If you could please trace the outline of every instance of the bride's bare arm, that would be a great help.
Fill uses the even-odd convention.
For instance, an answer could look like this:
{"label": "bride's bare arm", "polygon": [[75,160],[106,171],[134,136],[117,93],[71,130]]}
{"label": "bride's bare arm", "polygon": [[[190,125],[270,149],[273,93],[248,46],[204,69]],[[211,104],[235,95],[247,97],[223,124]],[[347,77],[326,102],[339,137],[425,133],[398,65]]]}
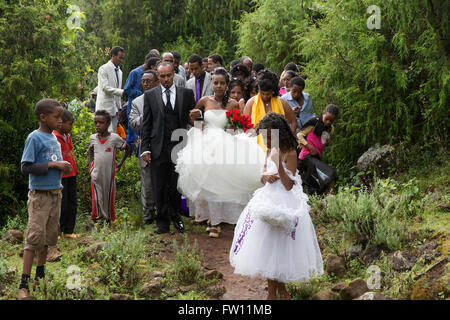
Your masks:
{"label": "bride's bare arm", "polygon": [[205,110],[205,107],[207,99],[207,97],[204,97],[199,100],[194,108],[190,112],[190,117],[192,121],[197,120],[195,119],[201,118],[203,112],[204,114]]}

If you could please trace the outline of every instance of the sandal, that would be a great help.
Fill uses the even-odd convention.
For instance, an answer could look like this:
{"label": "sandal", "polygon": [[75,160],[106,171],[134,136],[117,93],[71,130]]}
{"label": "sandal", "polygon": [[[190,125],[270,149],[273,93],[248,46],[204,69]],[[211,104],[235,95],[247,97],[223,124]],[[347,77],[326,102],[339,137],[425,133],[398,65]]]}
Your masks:
{"label": "sandal", "polygon": [[214,238],[219,238],[219,237],[221,230],[220,226],[216,226],[218,227],[212,227],[210,228],[209,237]]}
{"label": "sandal", "polygon": [[69,239],[77,239],[81,237],[81,235],[80,234],[76,234],[72,233],[73,234],[64,234],[64,238]]}
{"label": "sandal", "polygon": [[205,231],[208,233],[210,232],[212,227],[211,226],[210,220],[207,220],[207,227]]}

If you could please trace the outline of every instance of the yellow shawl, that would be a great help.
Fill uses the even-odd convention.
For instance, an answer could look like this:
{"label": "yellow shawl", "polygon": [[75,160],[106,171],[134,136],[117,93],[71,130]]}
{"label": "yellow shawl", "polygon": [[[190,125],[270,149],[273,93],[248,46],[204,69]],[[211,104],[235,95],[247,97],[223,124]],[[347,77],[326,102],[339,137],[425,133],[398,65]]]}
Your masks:
{"label": "yellow shawl", "polygon": [[[259,92],[252,107],[251,118],[251,122],[254,124],[255,128],[260,121],[266,114],[264,104],[261,97]],[[285,116],[283,105],[278,97],[274,97],[272,96],[271,100],[272,112],[281,114],[281,115]],[[263,141],[261,133],[257,138],[258,143],[263,149],[266,153],[266,147]]]}

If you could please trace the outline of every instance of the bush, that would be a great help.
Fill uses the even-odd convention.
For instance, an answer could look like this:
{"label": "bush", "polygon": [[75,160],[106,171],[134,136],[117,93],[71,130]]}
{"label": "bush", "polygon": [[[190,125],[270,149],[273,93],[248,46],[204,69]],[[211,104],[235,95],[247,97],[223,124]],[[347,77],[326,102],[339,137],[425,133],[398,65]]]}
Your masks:
{"label": "bush", "polygon": [[[361,154],[376,143],[384,144],[388,143],[392,144],[406,141],[408,145],[420,143],[430,150],[440,146],[443,150],[448,148],[448,129],[449,118],[447,97],[450,89],[449,72],[448,27],[449,7],[439,1],[414,0],[409,2],[353,0],[346,1],[332,0],[321,3],[326,10],[326,16],[318,22],[318,27],[310,27],[306,35],[300,27],[296,38],[300,41],[301,54],[308,60],[305,72],[308,76],[307,90],[315,100],[314,104],[316,113],[321,112],[327,103],[337,104],[341,110],[335,133],[326,153],[327,160],[342,173],[347,173]],[[365,12],[370,5],[377,5],[381,12],[381,29],[370,30],[367,26],[367,20],[370,15]]]}
{"label": "bush", "polygon": [[24,232],[26,228],[28,220],[28,213],[26,203],[25,201],[22,201],[18,211],[15,215],[6,217],[5,225],[0,229],[0,234],[2,234],[9,230],[14,229],[20,230]]}
{"label": "bush", "polygon": [[254,3],[256,8],[251,12],[244,13],[237,28],[238,40],[238,53],[242,55],[247,55],[251,57],[254,62],[261,62],[269,69],[280,74],[287,63],[292,61],[298,64],[304,62],[298,42],[294,41],[295,37],[301,38],[306,32],[314,14],[306,5],[302,6],[303,1],[295,0],[281,0],[277,1],[255,0]]}
{"label": "bush", "polygon": [[291,283],[287,284],[287,289],[291,296],[292,301],[293,300],[311,300],[313,295],[320,291],[320,278],[314,278],[307,282],[303,282]]}
{"label": "bush", "polygon": [[[90,287],[83,283],[78,287],[71,289],[68,288],[68,281],[69,275],[66,274],[64,270],[55,274],[50,271],[51,270],[46,269],[46,281],[40,280],[40,285],[33,289],[33,287],[30,288],[30,292],[32,296],[39,300],[92,300],[94,297],[95,288]],[[94,298],[99,299],[99,297],[97,296]]]}
{"label": "bush", "polygon": [[203,258],[202,253],[198,251],[197,244],[197,240],[194,241],[194,244],[191,249],[190,246],[187,235],[185,233],[184,238],[184,243],[178,248],[176,240],[173,241],[173,245],[175,256],[175,262],[174,269],[175,277],[178,282],[182,284],[190,284],[198,282],[201,278],[202,275],[201,270],[201,265]]}
{"label": "bush", "polygon": [[8,264],[6,260],[6,258],[5,260],[1,254],[0,256],[0,282],[3,283],[7,281],[8,279],[7,274],[8,268]]}
{"label": "bush", "polygon": [[377,179],[372,193],[356,188],[343,188],[336,196],[328,195],[323,200],[319,197],[310,197],[311,206],[315,214],[315,219],[319,222],[328,223],[335,221],[339,222],[338,226],[347,236],[355,238],[356,241],[365,245],[373,244],[388,249],[393,250],[401,248],[402,243],[405,237],[405,227],[403,223],[405,219],[409,219],[417,214],[418,208],[423,207],[423,202],[418,199],[418,191],[412,182],[404,184],[399,184],[393,180],[387,179],[383,180]]}
{"label": "bush", "polygon": [[[58,4],[37,5],[39,1],[28,0],[18,3],[10,4],[4,1],[0,1],[0,132],[0,142],[2,149],[0,156],[0,225],[7,215],[14,214],[20,201],[26,199],[27,185],[27,177],[21,173],[20,162],[25,140],[28,134],[39,126],[33,112],[35,103],[45,96],[60,97],[58,83],[65,83],[68,75],[63,70],[62,63],[65,47],[62,43],[62,32],[64,27],[59,9],[65,5],[60,0]],[[45,19],[46,14],[51,14],[54,18],[49,20]]]}
{"label": "bush", "polygon": [[97,255],[96,261],[100,267],[96,269],[96,275],[102,283],[106,285],[111,292],[122,293],[130,292],[134,290],[143,276],[143,272],[139,269],[142,261],[145,261],[145,234],[140,230],[130,233],[126,226],[111,233],[108,231],[110,227],[105,227],[101,232],[105,237],[107,243],[103,249]]}

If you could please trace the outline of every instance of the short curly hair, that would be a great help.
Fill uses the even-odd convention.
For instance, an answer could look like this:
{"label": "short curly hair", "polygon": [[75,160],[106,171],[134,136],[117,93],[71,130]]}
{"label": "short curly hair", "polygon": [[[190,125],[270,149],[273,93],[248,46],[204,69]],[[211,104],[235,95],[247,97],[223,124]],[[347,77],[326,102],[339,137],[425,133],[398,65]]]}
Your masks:
{"label": "short curly hair", "polygon": [[40,120],[40,114],[48,114],[52,113],[57,109],[55,108],[61,107],[61,105],[57,100],[48,98],[45,98],[36,103],[34,112],[37,119]]}
{"label": "short curly hair", "polygon": [[298,142],[289,124],[283,115],[276,113],[272,112],[267,114],[263,119],[261,119],[256,128],[257,135],[262,130],[279,130],[279,145],[281,150],[285,152],[295,150],[297,149]]}
{"label": "short curly hair", "polygon": [[104,116],[106,119],[108,123],[112,123],[110,122],[112,121],[111,116],[109,112],[105,110],[98,110],[95,112],[95,116]]}
{"label": "short curly hair", "polygon": [[273,95],[274,97],[279,96],[279,80],[278,76],[274,73],[266,69],[267,70],[260,71],[258,74],[257,78],[257,82],[259,87],[259,91],[273,91]]}

